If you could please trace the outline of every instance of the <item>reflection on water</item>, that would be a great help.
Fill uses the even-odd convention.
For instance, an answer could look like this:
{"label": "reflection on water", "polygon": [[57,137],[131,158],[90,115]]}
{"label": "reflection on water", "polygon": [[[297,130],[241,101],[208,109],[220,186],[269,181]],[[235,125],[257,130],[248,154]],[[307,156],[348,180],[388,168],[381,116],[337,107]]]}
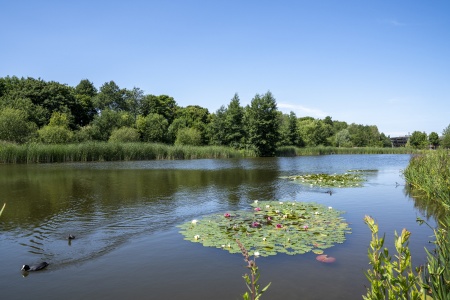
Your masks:
{"label": "reflection on water", "polygon": [[429,198],[425,195],[407,185],[404,188],[405,195],[406,195],[412,199],[415,208],[424,216],[428,219],[439,220],[443,221],[446,216],[446,210],[442,206],[440,202]]}
{"label": "reflection on water", "polygon": [[[417,204],[417,209],[411,206],[411,198],[395,185],[402,180],[399,171],[407,166],[409,155],[332,155],[311,157],[208,160],[87,163],[40,165],[0,165],[0,203],[7,202],[7,208],[0,220],[0,244],[2,248],[0,276],[0,287],[8,299],[13,299],[21,288],[43,289],[37,281],[52,278],[53,298],[66,297],[65,292],[72,286],[63,279],[68,276],[65,270],[79,268],[79,274],[74,278],[76,285],[83,285],[83,292],[93,296],[105,290],[104,298],[124,299],[130,295],[116,290],[116,286],[126,286],[134,291],[135,299],[147,296],[149,282],[158,282],[151,291],[158,295],[155,299],[174,299],[174,289],[165,289],[173,280],[200,284],[201,288],[185,287],[182,299],[214,298],[228,299],[239,291],[217,295],[216,281],[222,285],[241,286],[242,258],[237,259],[237,276],[228,276],[231,271],[215,272],[234,259],[216,249],[201,249],[184,241],[174,228],[178,224],[213,213],[243,209],[249,209],[249,204],[255,200],[287,200],[317,202],[347,212],[343,217],[351,224],[353,234],[348,237],[345,243],[331,249],[338,262],[332,266],[318,266],[310,256],[287,257],[280,255],[260,262],[270,276],[275,276],[271,289],[275,295],[285,295],[285,299],[293,299],[292,295],[304,294],[306,299],[321,299],[312,295],[341,295],[339,299],[359,299],[366,283],[363,271],[367,266],[367,247],[370,236],[361,219],[368,213],[380,222],[380,230],[387,232],[387,244],[394,229],[400,232],[399,226],[405,226],[414,233],[412,238],[428,237],[430,233],[414,225],[418,210],[429,216],[436,213]],[[280,177],[311,173],[343,173],[349,170],[379,170],[363,174],[368,179],[363,188],[327,190],[297,184]],[[33,262],[50,261],[49,269],[37,276],[28,276],[29,286],[15,280],[18,268],[25,263]],[[114,259],[125,262],[119,272],[98,273],[94,266],[118,263],[109,259],[123,250],[124,255]],[[336,282],[325,288],[321,285],[317,292],[308,292],[305,286],[312,287],[328,276]],[[145,272],[145,277],[135,276],[136,270],[142,271],[142,260],[159,272]],[[126,246],[136,239],[143,239],[144,246],[131,253]],[[424,240],[419,240],[417,245],[411,244],[413,251],[423,251]],[[71,289],[73,299],[84,297],[77,289]],[[285,280],[287,269],[291,277],[304,282]],[[210,255],[217,255],[217,259],[210,259],[206,265],[202,262]],[[73,240],[66,239],[69,233],[77,237]],[[123,278],[136,278],[128,283]],[[294,267],[298,262],[303,268]],[[102,288],[97,285],[101,278]],[[102,280],[105,275],[109,281]]]}

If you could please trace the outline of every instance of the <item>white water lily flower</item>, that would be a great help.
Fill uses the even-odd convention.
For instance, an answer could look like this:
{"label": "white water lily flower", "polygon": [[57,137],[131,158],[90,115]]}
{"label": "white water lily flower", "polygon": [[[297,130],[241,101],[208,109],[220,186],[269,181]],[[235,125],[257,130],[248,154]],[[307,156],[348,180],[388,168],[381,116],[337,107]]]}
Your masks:
{"label": "white water lily flower", "polygon": [[195,224],[199,221],[195,219],[190,222],[195,225]]}
{"label": "white water lily flower", "polygon": [[280,205],[284,204],[282,203],[284,202],[279,202]]}
{"label": "white water lily flower", "polygon": [[330,207],[329,205],[328,209],[332,209],[331,205]]}
{"label": "white water lily flower", "polygon": [[254,203],[257,204],[258,202],[258,200],[254,200]]}
{"label": "white water lily flower", "polygon": [[279,210],[275,210],[275,213],[279,213]]}
{"label": "white water lily flower", "polygon": [[266,241],[266,237],[263,237],[263,241]]}
{"label": "white water lily flower", "polygon": [[257,257],[261,254],[257,251],[255,251],[254,254],[255,257]]}
{"label": "white water lily flower", "polygon": [[314,214],[317,215],[320,213],[316,211]]}
{"label": "white water lily flower", "polygon": [[195,235],[194,238],[196,240],[197,240],[201,237],[199,235]]}
{"label": "white water lily flower", "polygon": [[270,208],[270,205],[266,205],[266,208]]}

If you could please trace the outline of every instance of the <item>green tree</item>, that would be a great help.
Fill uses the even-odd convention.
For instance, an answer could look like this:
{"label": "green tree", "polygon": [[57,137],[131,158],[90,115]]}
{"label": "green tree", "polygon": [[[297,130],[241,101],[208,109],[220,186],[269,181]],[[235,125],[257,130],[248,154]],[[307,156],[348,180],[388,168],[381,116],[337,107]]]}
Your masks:
{"label": "green tree", "polygon": [[328,143],[328,139],[332,136],[332,129],[331,125],[327,124],[319,119],[306,118],[302,118],[299,125],[299,130],[301,138],[305,142],[306,146],[313,147],[321,145],[327,146],[329,142]]}
{"label": "green tree", "polygon": [[148,142],[160,142],[162,143],[167,141],[168,121],[161,115],[154,113],[152,113],[144,117],[140,115],[136,122],[137,129],[143,141]]}
{"label": "green tree", "polygon": [[23,143],[27,141],[36,133],[37,127],[34,123],[27,120],[27,113],[23,110],[12,108],[4,108],[0,110],[0,140],[18,143]]}
{"label": "green tree", "polygon": [[289,137],[289,117],[287,114],[283,114],[279,111],[279,137],[277,146],[279,147],[283,146],[287,146],[291,145]]}
{"label": "green tree", "polygon": [[114,129],[112,132],[110,136],[108,141],[111,142],[138,142],[140,136],[138,130],[134,128],[128,127],[120,127],[122,128]]}
{"label": "green tree", "polygon": [[244,113],[244,109],[240,105],[240,100],[238,94],[236,93],[231,100],[225,112],[225,122],[224,126],[225,136],[225,144],[237,149],[242,148],[244,143],[245,132],[243,123]]}
{"label": "green tree", "polygon": [[161,115],[167,120],[170,125],[177,116],[177,112],[179,108],[174,98],[167,95],[161,95],[157,96],[153,95],[147,95],[142,99],[141,108],[141,114],[145,116],[150,115],[148,114],[155,113]]}
{"label": "green tree", "polygon": [[449,149],[450,147],[450,125],[448,125],[443,131],[442,135],[441,146],[447,149]]}
{"label": "green tree", "polygon": [[178,111],[178,116],[185,119],[187,122],[188,127],[196,129],[201,135],[202,145],[208,144],[207,133],[208,124],[210,123],[211,117],[209,113],[208,109],[201,107],[197,105],[191,105],[184,108],[180,108]]}
{"label": "green tree", "polygon": [[289,115],[288,122],[288,139],[290,143],[290,145],[297,146],[301,146],[301,142],[299,141],[298,128],[298,120],[296,115],[292,110]]}
{"label": "green tree", "polygon": [[100,111],[108,109],[112,111],[128,111],[128,106],[126,100],[126,90],[120,88],[114,81],[104,83],[100,88],[100,92],[97,95],[95,99],[95,107]]}
{"label": "green tree", "polygon": [[80,126],[85,126],[89,124],[94,118],[97,112],[94,106],[94,100],[97,94],[97,90],[93,84],[93,83],[86,79],[83,79],[74,89],[76,99],[81,107],[81,111],[78,115],[77,124]]}
{"label": "green tree", "polygon": [[75,96],[74,88],[68,86],[57,82],[47,82],[41,79],[27,78],[8,77],[2,79],[2,95],[0,101],[2,107],[19,108],[27,113],[29,120],[34,122],[38,127],[42,127],[48,123],[52,113],[56,111],[69,114],[71,122],[71,127],[75,128],[79,123],[80,116],[83,112],[83,108]]}
{"label": "green tree", "polygon": [[209,131],[208,129],[210,144],[213,145],[223,145],[227,143],[226,138],[225,119],[226,113],[226,109],[223,105],[212,115],[211,120],[209,124]]}
{"label": "green tree", "polygon": [[276,147],[279,137],[279,121],[276,101],[271,92],[268,92],[262,96],[257,94],[252,100],[250,106],[248,106],[246,111],[247,113],[248,142],[250,146],[256,150],[260,156],[275,156]]}
{"label": "green tree", "polygon": [[202,142],[201,139],[201,133],[197,130],[198,129],[185,127],[178,130],[177,137],[175,143],[175,145],[183,145],[200,146]]}
{"label": "green tree", "polygon": [[188,123],[186,119],[184,117],[180,117],[178,118],[177,118],[169,125],[168,130],[167,136],[169,144],[170,143],[174,143],[176,139],[178,132],[180,129],[188,127]]}
{"label": "green tree", "polygon": [[392,147],[392,143],[389,136],[387,136],[383,133],[380,134],[380,138],[381,146],[384,147]]}
{"label": "green tree", "polygon": [[416,149],[423,149],[427,148],[428,144],[428,140],[426,132],[414,131],[408,141],[409,145],[412,147]]}
{"label": "green tree", "polygon": [[440,142],[439,135],[435,132],[431,132],[429,136],[428,135],[428,140],[431,145],[436,148],[437,147],[438,147]]}
{"label": "green tree", "polygon": [[335,139],[335,145],[338,147],[351,147],[350,133],[349,133],[348,129],[343,129],[339,131],[334,135]]}
{"label": "green tree", "polygon": [[134,123],[133,118],[128,112],[120,111],[115,111],[108,109],[104,109],[100,114],[95,117],[91,124],[93,128],[91,132],[94,134],[93,138],[94,140],[107,141],[109,138],[113,130],[123,127],[133,127]]}
{"label": "green tree", "polygon": [[135,87],[131,90],[125,90],[125,99],[126,107],[127,107],[135,122],[136,122],[138,114],[140,113],[142,104],[142,101],[144,97],[144,92],[139,88]]}
{"label": "green tree", "polygon": [[360,147],[365,147],[369,146],[376,147],[381,147],[382,143],[379,132],[377,126],[364,125],[352,123],[348,128],[353,146]]}

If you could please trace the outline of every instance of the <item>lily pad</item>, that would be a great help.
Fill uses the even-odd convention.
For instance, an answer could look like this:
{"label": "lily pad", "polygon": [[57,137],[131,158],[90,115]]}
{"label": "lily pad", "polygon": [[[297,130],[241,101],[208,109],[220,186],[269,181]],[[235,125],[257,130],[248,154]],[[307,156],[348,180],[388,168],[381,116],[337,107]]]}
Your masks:
{"label": "lily pad", "polygon": [[322,254],[323,255],[319,255],[316,257],[316,261],[317,260],[321,262],[328,263],[332,263],[336,261],[337,260],[333,257],[329,257],[328,255]]}
{"label": "lily pad", "polygon": [[366,180],[356,172],[351,173],[337,174],[310,174],[298,175],[283,177],[287,179],[292,180],[297,183],[308,185],[315,187],[332,187],[336,188],[353,187],[363,187],[362,183]]}
{"label": "lily pad", "polygon": [[258,251],[261,257],[283,253],[291,255],[302,254],[312,251],[317,254],[322,254],[323,250],[345,241],[345,235],[352,231],[341,216],[343,212],[315,203],[267,201],[261,202],[254,201],[251,210],[229,212],[211,215],[179,225],[180,232],[186,240],[196,243],[200,243],[205,246],[214,247],[226,250],[232,253],[240,253],[240,249],[236,242],[238,238],[248,251]]}

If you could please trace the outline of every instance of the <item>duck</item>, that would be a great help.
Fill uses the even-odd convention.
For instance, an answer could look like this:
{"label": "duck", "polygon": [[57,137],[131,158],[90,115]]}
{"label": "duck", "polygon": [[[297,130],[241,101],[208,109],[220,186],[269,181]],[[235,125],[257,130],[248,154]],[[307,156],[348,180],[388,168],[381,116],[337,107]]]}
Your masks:
{"label": "duck", "polygon": [[36,265],[28,266],[30,265],[23,265],[23,266],[21,270],[24,271],[37,271],[41,270],[45,268],[49,265],[47,262],[41,262],[40,264]]}
{"label": "duck", "polygon": [[75,239],[75,236],[71,234],[69,234],[67,238],[69,240]]}

